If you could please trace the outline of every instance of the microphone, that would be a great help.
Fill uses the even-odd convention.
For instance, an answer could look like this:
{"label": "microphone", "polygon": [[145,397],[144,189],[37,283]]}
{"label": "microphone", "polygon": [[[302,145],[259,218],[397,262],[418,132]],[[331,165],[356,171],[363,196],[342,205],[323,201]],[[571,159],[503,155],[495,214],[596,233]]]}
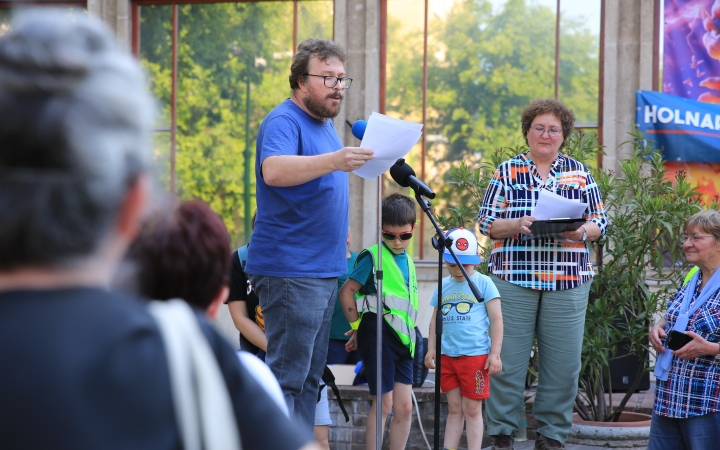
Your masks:
{"label": "microphone", "polygon": [[403,158],[397,160],[395,164],[390,169],[390,174],[395,182],[404,187],[410,187],[419,195],[434,199],[437,195],[424,183],[415,177],[415,171],[407,164]]}
{"label": "microphone", "polygon": [[367,121],[363,120],[358,120],[351,126],[353,136],[357,138],[358,140],[362,140],[367,127]]}

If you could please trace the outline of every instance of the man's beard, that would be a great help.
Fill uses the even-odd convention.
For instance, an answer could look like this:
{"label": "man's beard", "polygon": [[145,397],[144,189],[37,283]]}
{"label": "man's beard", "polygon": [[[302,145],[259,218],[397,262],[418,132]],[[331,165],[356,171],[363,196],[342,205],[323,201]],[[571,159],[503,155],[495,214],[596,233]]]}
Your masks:
{"label": "man's beard", "polygon": [[[343,97],[343,93],[336,91],[333,93],[319,99],[316,96],[314,91],[311,91],[302,98],[302,102],[309,112],[313,115],[320,118],[334,118],[339,114]],[[325,101],[329,98],[338,98],[341,100],[337,105],[337,109],[327,105]]]}

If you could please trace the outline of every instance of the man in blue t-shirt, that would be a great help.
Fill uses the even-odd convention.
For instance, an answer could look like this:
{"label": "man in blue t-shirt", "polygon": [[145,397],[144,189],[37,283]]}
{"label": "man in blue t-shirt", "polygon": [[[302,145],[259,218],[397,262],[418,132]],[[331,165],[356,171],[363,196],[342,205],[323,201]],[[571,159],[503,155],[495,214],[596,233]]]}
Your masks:
{"label": "man in blue t-shirt", "polygon": [[353,80],[346,77],[343,63],[346,59],[345,51],[332,41],[310,38],[299,45],[292,62],[290,79],[292,95],[267,115],[259,129],[256,148],[257,218],[245,270],[259,298],[265,319],[268,344],[266,361],[278,378],[290,411],[308,430],[312,430],[319,382],[326,359],[330,320],[333,312],[338,277],[346,272],[345,244],[348,231],[348,172],[358,169],[374,156],[370,149],[343,146],[334,128],[332,119],[339,113],[345,90]]}

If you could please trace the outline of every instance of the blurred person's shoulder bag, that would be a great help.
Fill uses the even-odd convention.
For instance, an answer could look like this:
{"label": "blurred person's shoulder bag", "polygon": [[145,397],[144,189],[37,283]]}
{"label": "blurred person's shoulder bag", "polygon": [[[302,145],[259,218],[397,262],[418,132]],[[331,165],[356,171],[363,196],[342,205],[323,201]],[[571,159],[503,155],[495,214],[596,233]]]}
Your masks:
{"label": "blurred person's shoulder bag", "polygon": [[149,310],[156,320],[163,339],[167,357],[175,414],[184,450],[241,450],[241,443],[234,410],[224,378],[218,365],[217,360],[200,327],[192,309],[184,300],[175,299],[167,301],[154,301],[149,304]]}
{"label": "blurred person's shoulder bag", "polygon": [[329,387],[333,392],[338,402],[339,407],[344,415],[346,422],[349,422],[350,419],[345,407],[338,388],[335,381],[335,377],[331,369],[326,365],[325,365],[322,376],[322,380],[325,385],[321,385],[318,391],[318,398],[317,403],[321,400],[322,389]]}

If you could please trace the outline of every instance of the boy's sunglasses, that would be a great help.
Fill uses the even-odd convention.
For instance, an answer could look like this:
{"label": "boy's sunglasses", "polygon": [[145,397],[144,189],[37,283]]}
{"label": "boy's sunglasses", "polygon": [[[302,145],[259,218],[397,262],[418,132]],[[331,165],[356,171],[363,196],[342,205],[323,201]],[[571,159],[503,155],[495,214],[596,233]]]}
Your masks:
{"label": "boy's sunglasses", "polygon": [[397,237],[398,238],[403,241],[405,241],[411,239],[413,235],[413,232],[412,232],[395,233],[384,230],[382,230],[382,237],[390,241],[394,241]]}

